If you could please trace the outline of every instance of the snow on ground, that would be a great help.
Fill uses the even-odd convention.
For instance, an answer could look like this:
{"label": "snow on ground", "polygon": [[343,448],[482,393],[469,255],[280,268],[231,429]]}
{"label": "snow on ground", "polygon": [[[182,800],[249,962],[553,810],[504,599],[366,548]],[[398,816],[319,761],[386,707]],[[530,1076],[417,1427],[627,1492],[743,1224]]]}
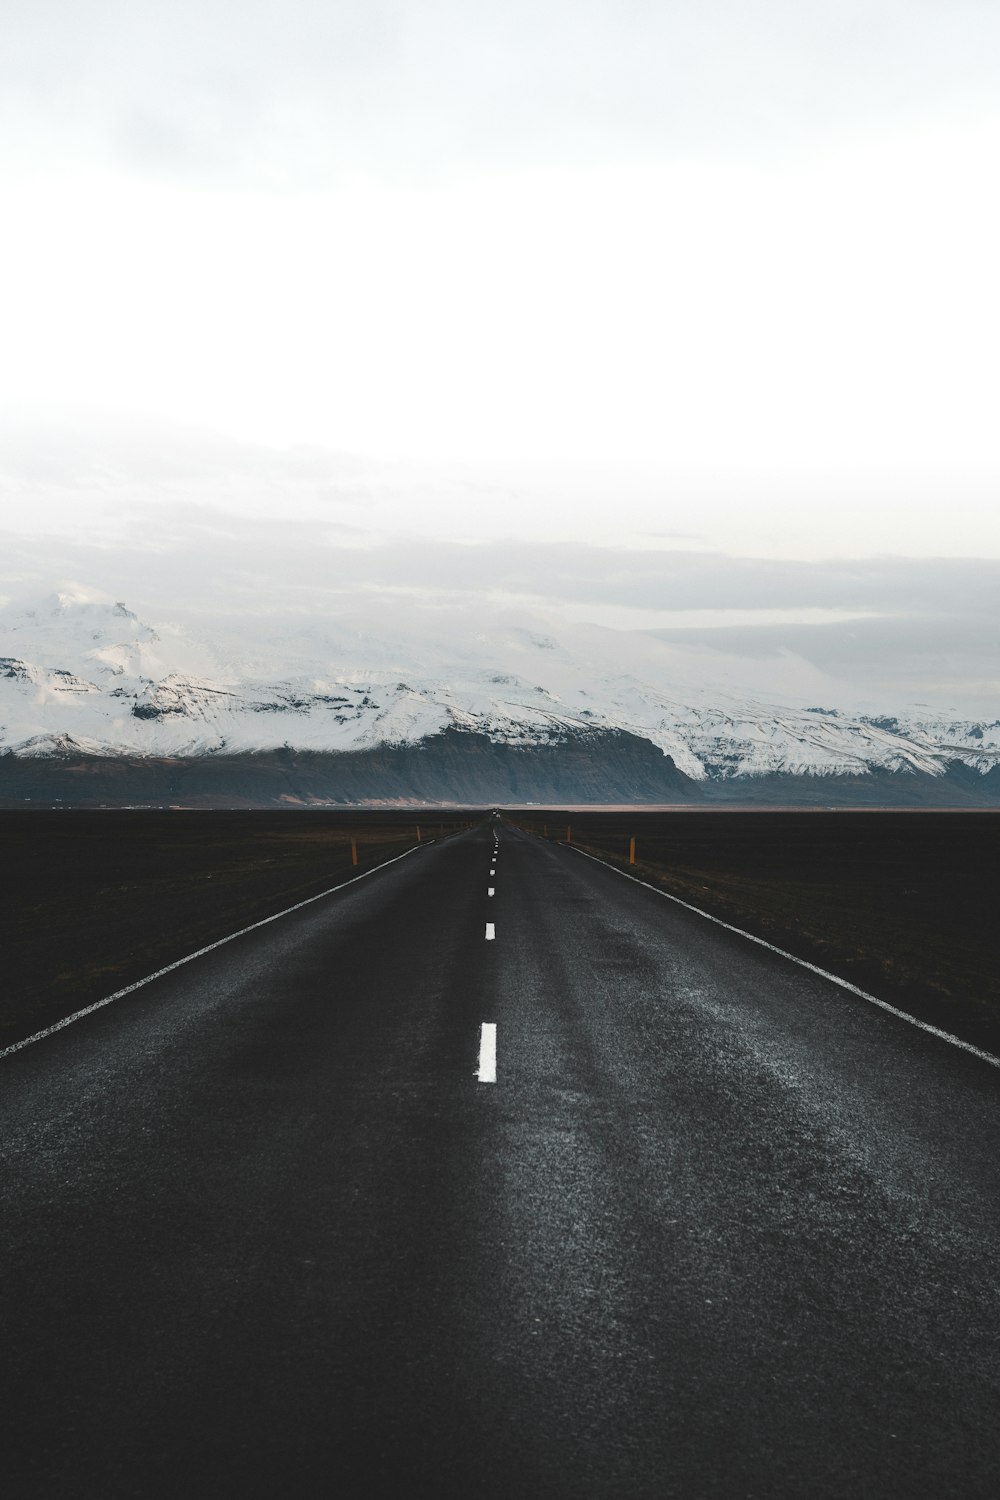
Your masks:
{"label": "snow on ground", "polygon": [[1000,724],[948,719],[925,712],[866,716],[832,700],[837,687],[804,661],[761,663],[756,681],[747,681],[747,663],[696,647],[669,646],[644,634],[561,624],[504,611],[416,608],[380,622],[346,615],[323,621],[284,618],[236,628],[221,621],[207,640],[173,623],[148,625],[127,605],[82,588],[56,592],[34,606],[0,612],[0,750],[32,755],[72,747],[101,754],[186,755],[277,748],[336,750],[413,743],[450,727],[486,734],[496,741],[537,744],[598,730],[621,729],[651,740],[692,778],[790,773],[857,774],[879,769],[940,774],[956,759],[984,773],[1000,762]]}

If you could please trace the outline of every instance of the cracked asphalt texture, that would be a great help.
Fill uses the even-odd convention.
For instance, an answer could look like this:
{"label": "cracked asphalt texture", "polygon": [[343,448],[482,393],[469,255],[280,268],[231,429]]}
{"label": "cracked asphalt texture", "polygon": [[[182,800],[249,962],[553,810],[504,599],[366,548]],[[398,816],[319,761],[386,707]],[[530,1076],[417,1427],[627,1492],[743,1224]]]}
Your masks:
{"label": "cracked asphalt texture", "polygon": [[[231,943],[0,1063],[3,1175],[0,1317],[4,1494],[9,1497],[339,1496],[534,1497],[995,1497],[1000,1485],[1000,1072],[584,858],[501,825],[497,877],[489,878],[492,824],[417,852],[335,895]],[[475,1079],[481,1022],[498,1024],[498,1083]]]}

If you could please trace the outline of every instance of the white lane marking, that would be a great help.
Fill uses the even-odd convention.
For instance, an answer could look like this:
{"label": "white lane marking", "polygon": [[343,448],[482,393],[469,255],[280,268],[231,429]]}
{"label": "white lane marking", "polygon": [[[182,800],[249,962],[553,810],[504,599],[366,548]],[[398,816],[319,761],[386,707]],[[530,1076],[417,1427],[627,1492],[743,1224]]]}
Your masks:
{"label": "white lane marking", "polygon": [[496,1083],[496,1023],[483,1023],[481,1029],[478,1076],[479,1082],[490,1083]]}
{"label": "white lane marking", "polygon": [[486,941],[491,941],[495,940],[495,924],[490,922],[486,923],[485,937]]}
{"label": "white lane marking", "polygon": [[495,876],[496,872],[496,871],[495,867],[491,867],[490,871],[490,875],[491,877]]}
{"label": "white lane marking", "polygon": [[348,886],[372,875],[412,853],[429,847],[434,840],[413,847],[396,856],[312,897],[306,899],[211,943],[159,969],[139,980],[112,993],[22,1040],[0,1049],[1,1059],[49,1036],[176,969],[230,942],[289,914],[344,889]]}
{"label": "white lane marking", "polygon": [[488,896],[493,897],[495,893],[495,887],[488,887]]}
{"label": "white lane marking", "polygon": [[565,845],[575,852],[652,891],[656,894],[721,927],[783,957],[913,1026],[979,1058],[992,1066],[1000,1068],[1000,1058],[942,1029],[920,1020],[834,974],[705,911],[572,845]]}

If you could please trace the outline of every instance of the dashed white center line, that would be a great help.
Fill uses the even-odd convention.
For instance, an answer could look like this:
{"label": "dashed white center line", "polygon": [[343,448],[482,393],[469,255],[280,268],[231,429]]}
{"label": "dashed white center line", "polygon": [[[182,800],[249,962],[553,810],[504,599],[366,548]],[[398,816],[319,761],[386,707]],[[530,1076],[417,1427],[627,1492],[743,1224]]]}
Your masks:
{"label": "dashed white center line", "polygon": [[495,887],[488,887],[488,896],[493,897],[495,893]]}
{"label": "dashed white center line", "polygon": [[495,876],[496,872],[495,867],[490,868],[490,876]]}
{"label": "dashed white center line", "polygon": [[481,1029],[478,1076],[479,1082],[490,1083],[496,1083],[496,1023],[483,1023]]}
{"label": "dashed white center line", "polygon": [[495,924],[489,921],[486,925],[485,937],[486,941],[491,941],[495,940]]}

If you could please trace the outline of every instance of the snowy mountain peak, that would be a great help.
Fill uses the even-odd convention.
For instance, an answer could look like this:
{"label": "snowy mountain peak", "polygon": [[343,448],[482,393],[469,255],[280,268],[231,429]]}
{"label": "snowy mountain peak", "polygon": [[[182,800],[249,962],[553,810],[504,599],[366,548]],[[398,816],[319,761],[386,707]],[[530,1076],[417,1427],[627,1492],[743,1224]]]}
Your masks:
{"label": "snowy mountain peak", "polygon": [[216,630],[212,641],[201,640],[173,625],[149,626],[128,604],[74,584],[34,605],[0,611],[0,749],[21,756],[76,753],[141,756],[190,755],[282,748],[346,751],[386,744],[416,744],[449,729],[483,734],[496,743],[545,746],[620,729],[654,744],[693,780],[784,774],[856,775],[885,770],[939,775],[956,762],[983,773],[1000,763],[1000,724],[943,720],[927,713],[859,714],[830,701],[829,683],[813,681],[809,697],[779,699],[734,680],[735,670],[713,682],[706,672],[713,653],[666,646],[645,636],[487,612],[415,611],[378,629],[355,617]]}

